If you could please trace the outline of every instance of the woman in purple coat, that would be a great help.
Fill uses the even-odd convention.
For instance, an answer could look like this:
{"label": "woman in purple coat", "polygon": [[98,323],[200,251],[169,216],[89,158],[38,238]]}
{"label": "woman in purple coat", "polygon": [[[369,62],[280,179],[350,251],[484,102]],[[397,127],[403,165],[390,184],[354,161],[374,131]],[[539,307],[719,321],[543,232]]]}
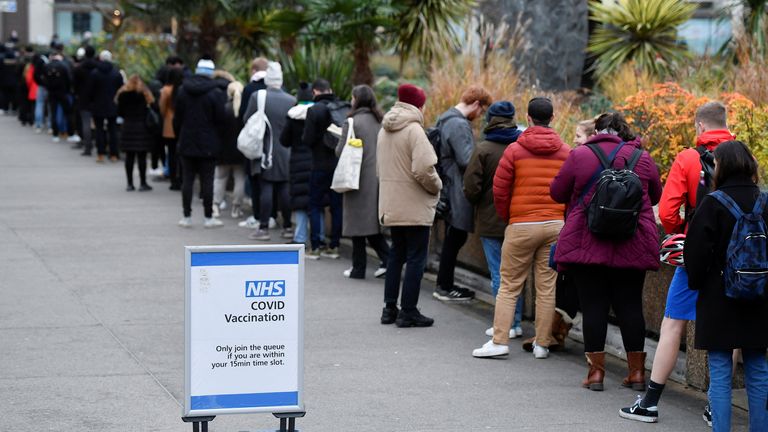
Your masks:
{"label": "woman in purple coat", "polygon": [[594,236],[587,224],[586,209],[596,189],[593,177],[602,167],[595,153],[587,146],[596,145],[608,156],[622,144],[613,161],[613,167],[621,168],[630,160],[635,149],[641,149],[640,139],[632,134],[628,125],[620,113],[610,113],[599,116],[595,125],[596,133],[585,144],[574,149],[551,184],[550,196],[557,202],[568,204],[568,214],[557,244],[555,259],[561,272],[566,269],[578,294],[583,316],[585,352],[589,366],[588,376],[581,385],[592,390],[603,390],[605,344],[609,311],[612,308],[618,320],[629,365],[629,373],[622,385],[640,390],[645,388],[644,361],[645,324],[642,307],[642,292],[646,271],[659,269],[659,234],[652,206],[658,203],[662,190],[658,169],[649,154],[643,151],[633,170],[640,179],[643,191],[642,202],[637,229],[632,237],[624,240],[611,240]]}

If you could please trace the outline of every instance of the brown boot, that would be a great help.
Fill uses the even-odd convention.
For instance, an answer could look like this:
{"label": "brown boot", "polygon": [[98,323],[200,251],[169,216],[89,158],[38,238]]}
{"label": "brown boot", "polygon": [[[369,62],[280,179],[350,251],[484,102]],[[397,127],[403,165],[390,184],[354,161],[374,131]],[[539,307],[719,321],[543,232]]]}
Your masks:
{"label": "brown boot", "polygon": [[522,343],[522,347],[525,351],[530,352],[534,351],[533,350],[533,342],[535,341],[535,337],[530,337],[532,338],[527,339]]}
{"label": "brown boot", "polygon": [[629,373],[627,377],[623,379],[622,385],[625,387],[630,387],[634,390],[639,391],[645,391],[646,387],[645,378],[645,366],[646,352],[628,352],[627,356]]}
{"label": "brown boot", "polygon": [[585,354],[589,367],[587,378],[582,382],[582,386],[593,391],[603,391],[604,387],[603,382],[605,374],[605,352],[590,352]]}
{"label": "brown boot", "polygon": [[568,323],[565,321],[560,313],[556,311],[554,315],[552,326],[552,338],[554,341],[553,345],[550,346],[550,350],[552,350],[554,344],[556,350],[560,349],[564,349],[565,345],[565,340],[572,326],[572,323]]}

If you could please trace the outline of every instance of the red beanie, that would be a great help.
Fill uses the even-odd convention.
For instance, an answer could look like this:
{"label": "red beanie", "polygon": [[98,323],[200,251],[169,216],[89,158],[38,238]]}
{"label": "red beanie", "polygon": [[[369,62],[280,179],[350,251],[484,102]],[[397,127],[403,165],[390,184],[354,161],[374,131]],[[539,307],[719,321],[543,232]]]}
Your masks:
{"label": "red beanie", "polygon": [[401,84],[398,89],[398,101],[410,104],[418,108],[422,108],[426,101],[426,95],[423,89],[415,85],[411,84]]}

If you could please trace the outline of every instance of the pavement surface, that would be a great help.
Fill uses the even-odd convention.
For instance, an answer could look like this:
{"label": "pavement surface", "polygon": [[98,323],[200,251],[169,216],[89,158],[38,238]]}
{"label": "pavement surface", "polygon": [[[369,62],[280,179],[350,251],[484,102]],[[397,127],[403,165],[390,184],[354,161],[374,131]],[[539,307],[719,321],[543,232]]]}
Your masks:
{"label": "pavement surface", "polygon": [[[154,183],[154,192],[126,192],[123,163],[98,164],[63,143],[52,143],[50,137],[22,127],[12,117],[0,117],[0,363],[0,431],[191,431],[191,426],[180,421],[183,392],[183,245],[248,244],[247,232],[226,215],[224,228],[203,230],[201,203],[196,199],[193,209],[194,229],[182,229],[175,225],[181,216],[180,193],[168,191],[168,183]],[[431,284],[425,282],[420,303],[423,313],[436,319],[434,328],[402,329],[378,324],[382,303],[383,280],[372,279],[373,264],[365,281],[344,279],[340,273],[350,265],[349,249],[338,259],[306,262],[305,398],[308,415],[297,423],[302,431],[456,431],[483,430],[508,431],[708,431],[701,417],[705,395],[670,383],[662,399],[660,424],[646,425],[618,418],[617,409],[632,403],[637,393],[619,386],[625,366],[616,360],[610,363],[605,392],[591,392],[578,387],[586,371],[580,345],[572,343],[566,352],[552,354],[548,360],[537,360],[520,349],[520,340],[512,341],[509,359],[485,360],[471,358],[471,351],[488,340],[483,333],[492,320],[492,309],[479,302],[469,305],[446,305],[431,299]],[[210,431],[250,431],[276,429],[277,421],[268,414],[218,416],[211,424]],[[743,412],[736,411],[736,430],[746,430]],[[532,326],[525,324],[526,337],[532,334]]]}

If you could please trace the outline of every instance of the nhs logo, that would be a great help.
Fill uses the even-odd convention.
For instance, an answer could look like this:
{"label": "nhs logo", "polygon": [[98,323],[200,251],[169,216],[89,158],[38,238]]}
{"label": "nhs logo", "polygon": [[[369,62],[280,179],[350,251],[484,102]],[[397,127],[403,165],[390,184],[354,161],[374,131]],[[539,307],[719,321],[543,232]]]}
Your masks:
{"label": "nhs logo", "polygon": [[265,281],[245,281],[245,297],[285,297],[285,280],[267,280]]}

